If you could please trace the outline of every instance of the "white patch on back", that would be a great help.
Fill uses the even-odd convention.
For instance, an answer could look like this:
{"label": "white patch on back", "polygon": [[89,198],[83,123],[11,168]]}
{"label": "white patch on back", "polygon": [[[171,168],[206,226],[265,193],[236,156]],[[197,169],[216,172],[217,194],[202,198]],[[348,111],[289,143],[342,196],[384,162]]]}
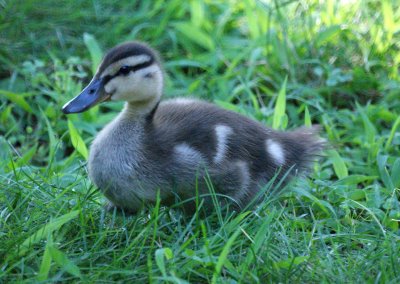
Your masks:
{"label": "white patch on back", "polygon": [[276,163],[280,166],[284,164],[285,160],[285,157],[284,152],[282,147],[278,142],[274,141],[271,139],[267,139],[266,141],[266,145],[267,151],[272,157]]}
{"label": "white patch on back", "polygon": [[177,156],[178,160],[187,164],[199,164],[203,161],[203,157],[201,153],[188,145],[189,144],[184,143],[180,143],[182,144],[179,144],[174,147],[174,151]]}
{"label": "white patch on back", "polygon": [[198,100],[187,98],[173,98],[175,99],[171,99],[169,102],[178,104],[183,105],[188,105],[196,102]]}
{"label": "white patch on back", "polygon": [[215,128],[217,144],[216,150],[216,154],[214,158],[214,162],[216,163],[220,163],[225,157],[228,149],[228,136],[233,133],[233,129],[229,127],[224,125],[217,125]]}

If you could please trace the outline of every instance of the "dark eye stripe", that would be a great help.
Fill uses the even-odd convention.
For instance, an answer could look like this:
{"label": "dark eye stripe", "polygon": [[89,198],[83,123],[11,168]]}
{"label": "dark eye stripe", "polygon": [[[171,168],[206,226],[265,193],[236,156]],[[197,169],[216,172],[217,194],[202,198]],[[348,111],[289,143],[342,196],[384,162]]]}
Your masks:
{"label": "dark eye stripe", "polygon": [[135,72],[141,69],[143,69],[150,66],[154,63],[154,58],[151,58],[151,60],[145,62],[132,66],[128,66],[129,70],[129,72],[125,74],[122,73],[119,69],[117,73],[113,75],[110,75],[104,76],[102,79],[105,86],[109,81],[118,76],[122,75],[126,75],[130,72]]}
{"label": "dark eye stripe", "polygon": [[115,74],[114,76],[108,75],[106,77],[105,75],[102,79],[104,87],[109,81],[115,77]]}
{"label": "dark eye stripe", "polygon": [[135,72],[139,70],[147,67],[153,64],[153,59],[149,60],[151,61],[147,61],[133,66],[127,66],[129,71],[129,72],[126,73],[126,70],[122,71],[123,70],[119,70],[114,76],[123,75],[125,75],[130,72]]}

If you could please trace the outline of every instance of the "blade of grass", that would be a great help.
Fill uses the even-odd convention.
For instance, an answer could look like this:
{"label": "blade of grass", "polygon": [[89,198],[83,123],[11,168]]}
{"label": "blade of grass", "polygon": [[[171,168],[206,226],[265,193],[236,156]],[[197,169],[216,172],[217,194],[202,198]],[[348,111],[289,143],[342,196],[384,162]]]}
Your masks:
{"label": "blade of grass", "polygon": [[157,249],[155,252],[155,257],[156,263],[162,274],[165,278],[167,276],[166,271],[165,263],[164,259],[165,257],[168,261],[169,260],[173,258],[173,253],[171,249],[169,248],[160,248],[162,249]]}
{"label": "blade of grass", "polygon": [[208,34],[199,28],[188,22],[178,22],[180,23],[175,23],[175,25],[176,29],[191,41],[204,48],[212,52],[215,48],[214,42]]}
{"label": "blade of grass", "polygon": [[55,134],[50,122],[46,116],[42,109],[40,109],[42,116],[46,123],[49,139],[50,142],[49,146],[48,165],[50,169],[54,158],[56,149],[57,149]]}
{"label": "blade of grass", "polygon": [[77,130],[73,124],[71,120],[68,119],[68,125],[71,141],[74,148],[87,160],[88,158],[88,150],[82,138],[79,134]]}
{"label": "blade of grass", "polygon": [[310,128],[312,127],[312,123],[308,107],[309,106],[305,105],[304,116],[304,123],[306,127],[310,127]]}
{"label": "blade of grass", "polygon": [[48,279],[49,271],[50,271],[52,258],[50,250],[50,246],[52,246],[52,239],[51,234],[49,234],[46,245],[43,255],[42,261],[41,263],[39,272],[37,278],[38,281],[43,281]]}
{"label": "blade of grass", "polygon": [[72,261],[68,258],[66,254],[55,247],[50,245],[49,250],[52,258],[57,264],[59,266],[70,274],[75,276],[81,278],[81,273],[79,267]]}
{"label": "blade of grass", "polygon": [[27,251],[32,245],[37,243],[50,234],[54,231],[60,228],[61,226],[75,218],[79,215],[80,211],[81,210],[75,210],[59,217],[51,221],[38,230],[38,231],[24,241],[19,248],[18,253],[19,257],[20,256],[26,253]]}
{"label": "blade of grass", "polygon": [[24,110],[30,113],[33,113],[33,111],[31,107],[27,102],[23,96],[27,94],[21,94],[15,93],[8,91],[4,90],[0,90],[0,95],[3,96],[20,107]]}
{"label": "blade of grass", "polygon": [[211,283],[215,284],[221,272],[223,266],[227,259],[228,254],[231,247],[241,231],[239,227],[234,233],[228,240],[225,245],[218,259],[212,279]]}
{"label": "blade of grass", "polygon": [[92,65],[92,74],[94,75],[102,59],[102,52],[100,47],[97,41],[94,37],[93,35],[86,33],[85,32],[83,36],[84,42],[90,54]]}
{"label": "blade of grass", "polygon": [[273,123],[272,127],[275,129],[280,129],[283,125],[283,121],[285,116],[286,104],[286,93],[287,77],[285,77],[285,79],[278,94],[277,100],[276,101],[274,110]]}
{"label": "blade of grass", "polygon": [[348,170],[346,165],[342,158],[336,150],[332,149],[328,151],[327,152],[331,161],[333,165],[336,176],[340,179],[342,179],[348,176]]}
{"label": "blade of grass", "polygon": [[393,125],[392,129],[391,130],[390,134],[385,146],[385,150],[388,151],[390,147],[397,130],[397,129],[400,125],[400,117],[398,117]]}

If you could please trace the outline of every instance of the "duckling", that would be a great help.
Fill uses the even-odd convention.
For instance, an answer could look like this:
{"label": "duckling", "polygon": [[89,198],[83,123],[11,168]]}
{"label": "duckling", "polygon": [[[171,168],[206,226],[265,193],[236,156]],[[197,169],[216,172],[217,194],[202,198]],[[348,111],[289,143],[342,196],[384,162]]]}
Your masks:
{"label": "duckling", "polygon": [[[311,163],[324,147],[324,141],[318,137],[318,128],[302,128],[289,132],[282,132],[269,129],[260,123],[237,113],[223,109],[211,103],[191,98],[178,98],[160,101],[163,91],[164,75],[158,54],[146,44],[139,42],[127,42],[116,46],[107,52],[90,83],[79,95],[64,105],[62,111],[66,114],[83,112],[97,104],[106,101],[126,101],[125,105],[121,113],[98,133],[91,145],[88,166],[90,179],[104,194],[113,206],[128,212],[136,212],[145,204],[154,204],[159,196],[162,204],[171,205],[178,196],[181,200],[192,199],[198,194],[208,194],[211,186],[216,193],[229,197],[236,205],[239,210],[249,205],[272,179],[277,178],[291,177],[308,169]],[[207,204],[212,203],[211,199],[205,199]]]}

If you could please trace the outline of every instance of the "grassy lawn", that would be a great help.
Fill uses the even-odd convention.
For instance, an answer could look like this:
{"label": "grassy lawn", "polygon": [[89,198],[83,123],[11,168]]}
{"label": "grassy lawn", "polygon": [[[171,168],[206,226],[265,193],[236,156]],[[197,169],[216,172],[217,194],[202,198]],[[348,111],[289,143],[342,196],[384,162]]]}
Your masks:
{"label": "grassy lawn", "polygon": [[[0,0],[0,282],[96,282],[128,281],[186,283],[350,282],[357,283],[400,283],[400,75],[400,6],[397,0],[367,0],[231,1],[179,0],[133,1],[124,0],[100,1]],[[205,216],[186,216],[179,209],[155,206],[132,216],[105,213],[102,207],[105,198],[88,179],[86,167],[87,150],[94,136],[121,109],[122,103],[104,104],[85,113],[66,116],[61,113],[62,105],[76,95],[90,79],[104,52],[115,44],[134,39],[145,41],[158,50],[164,59],[167,77],[164,97],[185,96],[199,97],[272,126],[279,94],[285,99],[285,115],[281,118],[280,129],[289,129],[313,123],[321,125],[322,135],[331,145],[308,178],[299,179],[280,193],[266,195],[263,203],[252,211],[233,214],[222,209]]]}

